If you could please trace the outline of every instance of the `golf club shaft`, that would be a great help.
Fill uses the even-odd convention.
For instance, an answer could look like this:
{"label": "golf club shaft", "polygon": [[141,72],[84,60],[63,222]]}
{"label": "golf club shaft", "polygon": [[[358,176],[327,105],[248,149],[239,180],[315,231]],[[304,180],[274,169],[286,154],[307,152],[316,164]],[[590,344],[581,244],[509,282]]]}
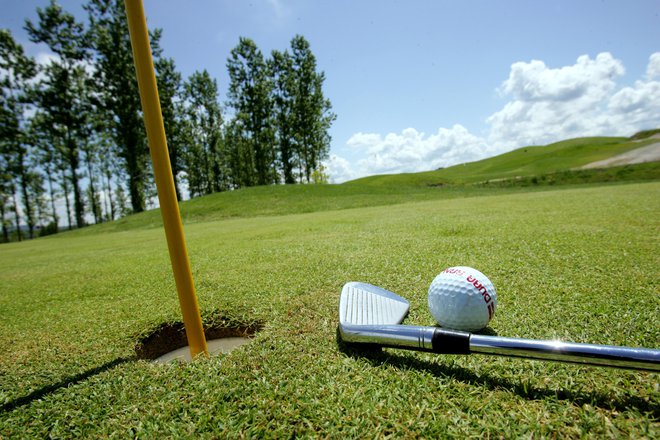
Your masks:
{"label": "golf club shaft", "polygon": [[396,325],[346,325],[339,327],[344,341],[352,343],[369,343],[390,347],[446,354],[467,354],[476,353],[550,361],[554,361],[656,372],[660,372],[660,350],[591,344],[583,344],[544,340],[536,340],[480,335],[431,327]]}

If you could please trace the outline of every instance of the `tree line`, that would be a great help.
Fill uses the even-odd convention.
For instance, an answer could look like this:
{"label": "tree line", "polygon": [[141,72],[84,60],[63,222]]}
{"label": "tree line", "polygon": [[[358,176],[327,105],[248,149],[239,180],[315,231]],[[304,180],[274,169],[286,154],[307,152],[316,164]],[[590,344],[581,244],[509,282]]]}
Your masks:
{"label": "tree line", "polygon": [[[53,0],[46,7],[37,9],[37,20],[26,19],[25,28],[32,42],[45,44],[54,55],[47,63],[38,64],[13,37],[9,30],[0,29],[0,214],[3,241],[9,241],[12,228],[16,239],[56,232],[62,222],[70,229],[84,227],[90,217],[95,224],[145,210],[156,196],[123,2],[114,0],[89,0],[84,6],[89,21],[82,23]],[[330,141],[328,130],[336,117],[323,93],[324,73],[317,70],[316,60],[306,39],[297,34],[285,51],[274,51],[266,57],[250,38],[241,38],[226,60],[229,83],[226,105],[221,105],[217,81],[205,70],[195,72],[184,80],[173,59],[165,57],[160,46],[161,28],[149,32],[177,198],[182,199],[184,185],[190,198],[255,185],[318,183],[328,181],[322,162],[328,157]],[[60,219],[57,207],[63,205],[66,219]]]}

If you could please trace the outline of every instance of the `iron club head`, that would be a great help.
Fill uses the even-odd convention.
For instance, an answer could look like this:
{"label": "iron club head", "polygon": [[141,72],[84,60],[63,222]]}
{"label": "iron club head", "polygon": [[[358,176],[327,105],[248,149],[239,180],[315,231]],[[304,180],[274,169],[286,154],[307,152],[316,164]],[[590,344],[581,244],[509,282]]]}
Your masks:
{"label": "iron club head", "polygon": [[339,331],[342,341],[349,344],[358,343],[363,347],[380,347],[384,346],[418,348],[426,342],[430,342],[429,337],[433,334],[434,328],[425,329],[421,327],[400,325],[408,313],[409,309],[409,301],[391,292],[376,286],[359,282],[350,282],[343,286],[339,304]]}
{"label": "iron club head", "polygon": [[343,286],[339,304],[339,315],[340,327],[351,325],[369,326],[378,325],[393,325],[400,324],[407,315],[409,308],[409,301],[389,291],[370,284],[358,282],[349,282]]}

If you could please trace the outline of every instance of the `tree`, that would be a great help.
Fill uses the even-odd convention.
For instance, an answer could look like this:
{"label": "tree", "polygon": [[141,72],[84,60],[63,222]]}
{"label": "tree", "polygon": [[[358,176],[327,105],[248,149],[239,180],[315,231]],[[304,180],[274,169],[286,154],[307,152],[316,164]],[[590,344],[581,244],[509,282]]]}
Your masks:
{"label": "tree", "polygon": [[254,152],[248,143],[244,136],[245,131],[242,125],[242,121],[235,118],[225,125],[224,138],[227,149],[228,163],[230,171],[230,183],[231,187],[236,188],[254,186],[256,182]]}
{"label": "tree", "polygon": [[193,73],[184,86],[186,125],[187,130],[186,168],[191,196],[208,194],[228,189],[229,183],[225,155],[223,151],[222,132],[222,118],[220,105],[218,101],[218,88],[216,82],[206,70]]}
{"label": "tree", "polygon": [[99,127],[98,130],[99,166],[101,183],[103,190],[103,202],[105,210],[104,220],[113,221],[117,215],[117,206],[115,200],[113,188],[113,178],[115,174],[120,172],[119,167],[116,162],[116,157],[115,146],[111,139],[108,131]]}
{"label": "tree", "polygon": [[86,170],[88,183],[87,194],[87,198],[89,202],[89,213],[92,214],[95,223],[97,224],[103,221],[100,198],[98,190],[98,184],[97,173],[99,158],[99,146],[91,132],[89,133],[89,137],[81,144],[81,149]]}
{"label": "tree", "polygon": [[2,173],[3,199],[9,199],[13,209],[18,239],[22,238],[20,220],[20,211],[17,198],[17,191],[20,191],[23,204],[23,213],[25,214],[30,236],[33,236],[35,222],[33,198],[30,189],[34,175],[27,162],[29,151],[26,132],[29,81],[36,75],[36,65],[34,61],[25,55],[22,46],[17,44],[8,30],[0,30],[0,83],[2,91],[0,98],[0,152],[3,158],[0,171]]}
{"label": "tree", "polygon": [[44,172],[48,188],[48,199],[50,203],[50,212],[48,223],[54,225],[56,232],[59,222],[59,218],[56,207],[56,200],[60,197],[55,186],[57,179],[57,162],[60,160],[56,145],[58,143],[57,138],[52,136],[53,132],[52,127],[49,126],[47,117],[42,112],[37,112],[30,121],[29,131],[32,145],[36,147],[34,153],[35,164]]}
{"label": "tree", "polygon": [[[96,54],[96,62],[98,67],[97,78],[100,92],[99,101],[101,109],[106,115],[106,119],[111,122],[111,131],[124,167],[131,207],[133,212],[142,212],[145,208],[145,191],[149,174],[148,163],[149,153],[141,113],[141,107],[133,62],[131,44],[127,26],[123,2],[112,0],[90,0],[85,8],[88,12],[90,23],[90,35]],[[155,57],[161,52],[158,46],[159,32],[151,34],[152,51]]]}
{"label": "tree", "polygon": [[0,178],[0,218],[2,229],[3,242],[9,242],[9,227],[11,223],[9,216],[9,212],[11,209],[11,199],[13,194],[12,179],[9,169],[9,165],[6,157],[3,151],[0,151]]}
{"label": "tree", "polygon": [[289,52],[273,51],[269,62],[274,85],[273,89],[274,121],[279,159],[285,184],[292,184],[296,182],[295,176],[293,171],[294,167],[295,140],[294,133],[295,127],[294,114],[295,80],[293,68],[293,61]]}
{"label": "tree", "polygon": [[[260,51],[252,40],[247,38],[240,38],[239,43],[231,52],[227,64],[230,80],[228,96],[230,105],[234,110],[236,122],[233,126],[234,136],[240,138],[240,143],[249,146],[254,156],[254,171],[256,184],[263,185],[279,182],[276,166],[276,155],[274,146],[273,107],[271,96],[273,85],[270,75],[269,68]],[[248,179],[251,184],[253,179]]]}
{"label": "tree", "polygon": [[297,35],[291,41],[293,81],[295,85],[293,109],[295,148],[295,153],[298,162],[299,178],[301,182],[304,180],[309,183],[312,179],[312,173],[320,167],[322,161],[328,158],[331,138],[328,133],[330,127],[336,116],[331,110],[331,102],[323,97],[322,87],[325,77],[324,72],[316,72],[316,61],[309,44],[304,37]]}
{"label": "tree", "polygon": [[161,58],[155,62],[155,67],[157,76],[158,90],[162,115],[167,141],[169,156],[177,199],[181,200],[181,192],[179,182],[179,174],[184,170],[184,162],[182,156],[184,141],[182,114],[183,112],[181,100],[181,96],[182,78],[180,73],[176,71],[174,60],[166,58]]}
{"label": "tree", "polygon": [[88,136],[87,127],[91,106],[87,82],[89,81],[86,69],[89,53],[85,43],[86,34],[83,25],[77,22],[72,14],[62,10],[55,0],[51,1],[45,9],[37,8],[39,19],[37,26],[27,19],[25,27],[33,42],[44,43],[57,55],[58,59],[52,60],[44,69],[45,76],[35,94],[37,104],[48,118],[49,125],[57,136],[63,135],[62,154],[69,168],[69,177],[74,198],[74,211],[77,228],[85,225],[84,216],[85,211],[78,170],[80,163],[80,148]]}

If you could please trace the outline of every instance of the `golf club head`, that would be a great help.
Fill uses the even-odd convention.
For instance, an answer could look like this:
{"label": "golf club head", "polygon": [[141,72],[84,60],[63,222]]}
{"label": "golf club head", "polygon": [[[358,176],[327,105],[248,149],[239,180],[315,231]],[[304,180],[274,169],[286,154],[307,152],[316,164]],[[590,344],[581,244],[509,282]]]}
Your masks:
{"label": "golf club head", "polygon": [[342,341],[350,345],[360,344],[361,349],[379,350],[383,347],[404,347],[412,349],[426,349],[435,328],[427,328],[401,325],[409,310],[409,301],[389,291],[366,283],[350,282],[343,286],[339,304],[339,333]]}
{"label": "golf club head", "polygon": [[370,284],[358,282],[348,282],[342,289],[339,305],[339,314],[340,328],[349,325],[367,326],[384,325],[396,325],[401,323],[409,311],[409,301],[389,291]]}

